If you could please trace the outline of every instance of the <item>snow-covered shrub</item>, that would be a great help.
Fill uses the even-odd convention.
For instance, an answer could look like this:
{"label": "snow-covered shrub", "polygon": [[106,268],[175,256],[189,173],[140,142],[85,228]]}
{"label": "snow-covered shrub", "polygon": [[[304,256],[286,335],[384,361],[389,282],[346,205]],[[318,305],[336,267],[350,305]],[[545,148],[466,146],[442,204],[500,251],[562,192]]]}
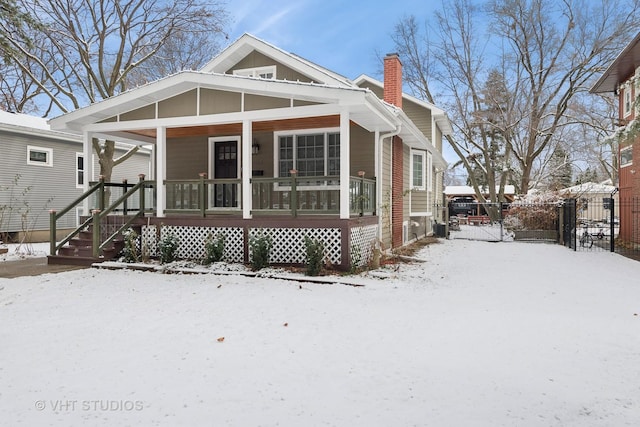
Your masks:
{"label": "snow-covered shrub", "polygon": [[306,257],[306,261],[307,267],[306,274],[310,276],[318,276],[324,264],[324,246],[323,242],[317,239],[312,239],[306,236],[305,235]]}
{"label": "snow-covered shrub", "polygon": [[169,233],[160,239],[158,245],[158,249],[160,253],[160,260],[162,264],[168,263],[172,262],[176,260],[176,253],[178,248],[180,244],[179,239],[174,235]]}
{"label": "snow-covered shrub", "polygon": [[128,228],[123,234],[124,242],[124,247],[122,251],[122,255],[124,262],[131,263],[140,261],[140,254],[138,248],[138,234],[132,228]]}
{"label": "snow-covered shrub", "polygon": [[546,192],[523,196],[511,204],[508,213],[504,220],[504,224],[508,229],[515,230],[547,230],[557,228],[558,212],[564,201],[564,197],[555,192]]}
{"label": "snow-covered shrub", "polygon": [[215,238],[210,234],[205,242],[205,258],[202,262],[206,265],[209,265],[215,262],[221,261],[223,257],[225,236],[224,234],[218,234]]}
{"label": "snow-covered shrub", "polygon": [[269,256],[272,245],[272,240],[270,236],[262,234],[250,238],[249,245],[251,249],[251,258],[250,262],[253,271],[257,271],[268,266],[269,264]]}

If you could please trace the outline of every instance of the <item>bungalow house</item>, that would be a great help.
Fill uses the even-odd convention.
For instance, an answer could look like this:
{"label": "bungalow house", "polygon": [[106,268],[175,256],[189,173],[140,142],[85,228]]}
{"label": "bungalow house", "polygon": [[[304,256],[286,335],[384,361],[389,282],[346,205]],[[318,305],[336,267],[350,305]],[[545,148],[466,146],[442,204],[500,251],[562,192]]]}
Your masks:
{"label": "bungalow house", "polygon": [[623,242],[633,244],[640,244],[640,219],[638,215],[638,208],[640,201],[640,131],[640,123],[638,119],[638,97],[640,93],[640,33],[638,33],[609,66],[589,91],[593,93],[611,93],[618,98],[618,118],[620,126],[609,138],[615,138],[618,143],[619,188],[620,216],[620,226],[619,239]]}
{"label": "bungalow house", "polygon": [[[225,259],[236,262],[248,262],[250,255],[249,240],[263,233],[272,239],[271,263],[277,264],[299,264],[305,261],[305,237],[323,241],[328,262],[341,269],[367,264],[375,246],[385,250],[402,246],[414,238],[431,233],[435,213],[431,207],[442,198],[442,171],[447,167],[441,153],[443,135],[452,131],[444,111],[402,93],[402,66],[398,55],[391,54],[384,59],[384,83],[362,75],[355,82],[250,35],[245,34],[198,71],[184,71],[50,120],[52,128],[77,133],[83,139],[85,156],[90,154],[92,137],[153,146],[154,165],[151,177],[145,177],[140,189],[147,192],[146,205],[132,223],[141,227],[142,245],[154,253],[159,238],[172,233],[181,243],[177,256],[194,259],[202,257],[207,236],[225,235]],[[94,208],[88,197],[83,203],[86,210]],[[84,191],[92,190],[85,182]]]}
{"label": "bungalow house", "polygon": [[[49,209],[63,209],[82,194],[84,185],[96,179],[94,172],[88,173],[83,152],[82,139],[77,135],[51,130],[45,119],[24,114],[0,111],[0,241],[24,241],[37,242],[49,240]],[[119,181],[124,179],[137,180],[138,174],[149,170],[150,163],[149,150],[141,149],[126,162],[115,167],[112,178]],[[62,237],[78,226],[78,218],[82,213],[81,209],[73,209],[59,221],[58,237]],[[117,145],[116,156],[124,154],[130,147]],[[92,172],[97,169],[97,159],[92,155]]]}

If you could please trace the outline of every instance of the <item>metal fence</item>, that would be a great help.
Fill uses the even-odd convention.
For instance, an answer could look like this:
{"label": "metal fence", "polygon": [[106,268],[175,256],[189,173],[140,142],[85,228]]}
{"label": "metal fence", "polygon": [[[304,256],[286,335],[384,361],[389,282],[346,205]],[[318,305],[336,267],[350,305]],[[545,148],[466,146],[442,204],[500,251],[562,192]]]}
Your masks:
{"label": "metal fence", "polygon": [[[444,209],[447,213],[446,230],[443,234],[452,239],[465,239],[491,241],[512,241],[549,242],[561,244],[576,251],[605,251],[614,252],[640,260],[640,198],[621,199],[617,197],[586,197],[567,199],[558,203],[518,203],[506,204],[465,202],[451,202]],[[435,209],[443,209],[442,205]]]}

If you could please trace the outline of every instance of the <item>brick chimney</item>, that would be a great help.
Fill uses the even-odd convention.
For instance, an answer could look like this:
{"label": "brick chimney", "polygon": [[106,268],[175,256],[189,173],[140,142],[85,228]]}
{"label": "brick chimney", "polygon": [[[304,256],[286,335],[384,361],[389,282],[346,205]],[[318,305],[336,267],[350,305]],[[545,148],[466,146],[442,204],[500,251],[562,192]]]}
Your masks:
{"label": "brick chimney", "polygon": [[[404,145],[402,139],[398,136],[394,136],[391,143],[393,160],[392,165],[392,179],[391,192],[392,196],[391,207],[391,230],[392,248],[400,247],[403,243],[404,195]],[[384,59],[384,80],[383,97],[384,101],[402,109],[402,66],[398,53],[389,53]]]}
{"label": "brick chimney", "polygon": [[388,53],[384,59],[384,84],[383,97],[384,101],[394,105],[399,108],[402,108],[402,65],[400,61],[398,53]]}

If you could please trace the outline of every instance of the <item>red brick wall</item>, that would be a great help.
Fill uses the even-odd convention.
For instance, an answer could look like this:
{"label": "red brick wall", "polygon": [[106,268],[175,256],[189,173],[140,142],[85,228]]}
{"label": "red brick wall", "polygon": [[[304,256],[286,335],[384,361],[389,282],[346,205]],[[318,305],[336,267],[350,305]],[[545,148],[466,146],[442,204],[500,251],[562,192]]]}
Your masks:
{"label": "red brick wall", "polygon": [[403,181],[403,143],[401,138],[394,136],[392,144],[392,156],[393,160],[392,165],[392,248],[402,246],[403,242],[402,236],[403,226],[403,194],[404,190]]}

